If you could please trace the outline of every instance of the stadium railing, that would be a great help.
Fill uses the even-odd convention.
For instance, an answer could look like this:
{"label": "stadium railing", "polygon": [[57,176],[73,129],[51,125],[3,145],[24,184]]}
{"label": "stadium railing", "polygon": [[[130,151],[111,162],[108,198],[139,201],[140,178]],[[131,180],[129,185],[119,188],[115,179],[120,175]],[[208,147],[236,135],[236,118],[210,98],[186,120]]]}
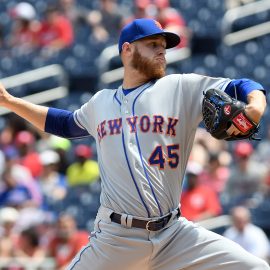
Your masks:
{"label": "stadium railing", "polygon": [[[29,95],[23,97],[24,99],[36,104],[41,104],[59,99],[67,96],[69,91],[67,75],[65,71],[62,66],[57,64],[54,64],[43,67],[15,75],[1,79],[1,81],[6,88],[11,88],[16,87],[27,84],[37,81],[42,80],[47,78],[56,77],[58,82],[59,86],[36,93]],[[8,109],[0,108],[0,116],[5,114],[9,112]]]}
{"label": "stadium railing", "polygon": [[213,231],[217,230],[222,227],[227,227],[231,225],[231,219],[229,215],[222,215],[220,216],[219,216],[211,218],[198,222],[199,225],[209,230]]}
{"label": "stadium railing", "polygon": [[241,19],[249,16],[258,14],[264,12],[270,11],[270,0],[262,0],[260,1],[253,2],[245,5],[230,9],[225,13],[222,21],[222,25],[223,41],[226,45],[231,46],[258,37],[265,35],[270,33],[270,23],[269,21],[245,28],[245,29],[234,32],[232,32],[232,26],[234,22]]}

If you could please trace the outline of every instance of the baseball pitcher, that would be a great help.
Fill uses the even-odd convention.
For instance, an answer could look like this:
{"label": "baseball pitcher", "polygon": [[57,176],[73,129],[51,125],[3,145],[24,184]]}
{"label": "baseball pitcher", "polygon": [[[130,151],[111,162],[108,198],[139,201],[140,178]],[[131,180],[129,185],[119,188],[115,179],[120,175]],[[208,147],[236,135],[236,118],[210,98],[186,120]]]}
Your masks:
{"label": "baseball pitcher", "polygon": [[[36,105],[12,96],[1,85],[0,92],[0,104],[24,118],[41,130],[67,138],[79,138],[90,135],[95,138],[102,181],[101,206],[96,216],[95,227],[91,235],[89,245],[85,246],[69,265],[68,270],[181,270],[265,270],[270,269],[266,262],[248,253],[238,245],[181,217],[181,208],[179,204],[182,182],[197,127],[203,117],[207,128],[216,138],[225,139],[233,137],[239,139],[251,137],[255,133],[266,106],[265,92],[262,85],[249,79],[216,78],[194,74],[179,74],[165,75],[166,63],[165,58],[166,50],[179,45],[180,37],[173,33],[164,31],[157,21],[150,19],[136,19],[123,28],[119,40],[119,51],[124,67],[124,78],[122,84],[116,89],[104,89],[98,92],[85,104],[79,109],[73,112]],[[236,97],[242,105],[236,105]]]}

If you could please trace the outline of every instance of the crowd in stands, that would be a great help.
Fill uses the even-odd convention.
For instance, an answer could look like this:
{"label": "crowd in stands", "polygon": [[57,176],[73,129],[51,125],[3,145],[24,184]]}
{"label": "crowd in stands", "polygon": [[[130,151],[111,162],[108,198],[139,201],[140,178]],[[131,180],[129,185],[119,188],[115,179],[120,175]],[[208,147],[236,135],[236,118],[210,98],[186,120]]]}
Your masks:
{"label": "crowd in stands", "polygon": [[267,261],[269,258],[269,241],[267,236],[263,230],[259,227],[253,224],[251,220],[251,214],[248,208],[243,206],[236,206],[231,209],[232,225],[228,228],[227,228],[223,235],[227,238],[239,244],[245,249],[252,254],[261,258]]}
{"label": "crowd in stands", "polygon": [[211,218],[217,217],[221,215],[230,215],[232,224],[228,229],[226,224],[218,233],[224,233],[224,236],[236,242],[248,251],[254,255],[269,261],[270,256],[269,233],[270,223],[269,214],[270,208],[269,185],[269,158],[260,153],[268,150],[267,146],[270,142],[265,139],[256,144],[256,145],[250,141],[237,141],[230,143],[223,141],[216,141],[207,134],[205,130],[199,128],[190,158],[188,162],[185,178],[183,193],[180,199],[182,215],[195,222],[199,222]]}
{"label": "crowd in stands", "polygon": [[49,48],[52,50],[58,50],[72,45],[76,40],[76,31],[80,26],[80,24],[84,24],[88,27],[92,37],[96,43],[103,43],[109,40],[116,43],[121,27],[133,19],[144,17],[149,17],[157,19],[165,29],[176,32],[183,37],[181,46],[187,46],[187,39],[186,24],[179,11],[170,6],[169,0],[134,0],[134,13],[125,9],[121,5],[119,6],[116,0],[102,0],[98,1],[98,8],[86,10],[77,6],[75,0],[59,0],[57,4],[48,4],[43,14],[38,14],[37,9],[31,4],[27,2],[21,2],[8,10],[13,21],[11,31],[8,35],[7,46],[18,47],[25,53],[30,52],[26,49],[32,50],[38,48]]}
{"label": "crowd in stands", "polygon": [[[66,211],[69,204],[68,197],[70,192],[74,193],[81,189],[86,190],[93,185],[97,185],[96,192],[100,193],[99,171],[93,146],[81,141],[76,144],[72,144],[66,139],[40,134],[28,127],[21,119],[7,125],[0,134],[1,177],[0,184],[0,253],[1,263],[12,258],[17,258],[18,264],[27,258],[34,258],[42,265],[44,258],[55,258],[56,269],[64,269],[67,264],[88,240],[90,228],[86,228],[86,224],[80,228],[73,211]],[[87,207],[93,207],[93,211],[97,211],[99,202],[95,204],[88,203]],[[64,150],[66,159],[60,159]],[[63,211],[59,210],[59,204],[63,205]],[[17,130],[20,121],[22,130]],[[6,269],[23,269],[21,268],[2,268]],[[85,218],[90,218],[85,211]],[[76,201],[79,201],[77,196]]]}
{"label": "crowd in stands", "polygon": [[[23,121],[14,117],[5,117],[0,134],[0,269],[11,270],[21,270],[25,268],[17,266],[31,258],[37,260],[37,264],[44,265],[44,259],[53,258],[56,265],[50,269],[62,270],[82,246],[88,242],[89,233],[93,226],[93,220],[99,205],[100,181],[95,146],[91,138],[72,142],[34,130]],[[189,9],[191,1],[180,1],[183,12],[179,8],[178,1],[158,0],[141,0],[127,1],[107,0],[85,1],[80,0],[36,1],[11,1],[5,0],[0,5],[0,13],[6,15],[0,23],[0,58],[0,78],[52,63],[60,63],[68,71],[71,79],[75,76],[99,76],[95,61],[104,48],[117,42],[119,32],[123,25],[135,18],[149,17],[157,19],[166,30],[177,32],[182,38],[181,47],[193,47],[194,36],[202,42],[205,28],[200,28],[208,14],[206,9],[202,9],[198,17],[202,19],[195,22],[196,8],[190,9],[194,17],[185,17],[185,10]],[[199,128],[187,168],[183,193],[179,201],[182,206],[182,215],[195,222],[225,214],[232,215],[233,224],[223,235],[237,242],[252,253],[265,259],[269,259],[270,213],[270,125],[265,121],[262,140],[257,142],[249,141],[226,142],[213,139],[203,128]],[[185,69],[197,72],[206,70],[201,66],[194,67],[193,60],[188,60],[177,66],[179,72]],[[223,1],[210,1],[205,1],[218,14],[223,14],[226,7]],[[220,71],[216,55],[208,56],[206,66],[213,69],[213,75]],[[259,254],[253,245],[255,238],[265,240],[264,250]],[[228,9],[253,1],[226,1]],[[78,75],[78,70],[72,69],[71,60],[77,58],[83,71]],[[219,75],[237,75],[232,67],[223,70]],[[228,64],[230,51],[222,47],[221,53]],[[208,25],[210,29],[207,38],[216,33],[213,29],[213,25]],[[96,84],[89,91],[96,91]],[[201,47],[212,45],[200,43]],[[254,48],[254,44],[243,49]],[[270,63],[264,63],[270,68]],[[8,266],[2,266],[6,261]],[[10,258],[17,259],[10,262]]]}
{"label": "crowd in stands", "polygon": [[[4,59],[0,64],[1,69],[0,74],[4,77],[28,70],[34,69],[48,64],[57,63],[63,65],[71,77],[96,76],[98,72],[96,62],[98,57],[105,47],[116,44],[121,29],[126,23],[135,18],[148,17],[159,19],[164,28],[182,35],[182,41],[181,46],[187,46],[189,33],[187,29],[185,21],[180,12],[171,6],[169,0],[145,0],[127,1],[107,0],[85,1],[68,0],[48,1],[19,1],[14,0],[0,5],[0,14],[4,16],[6,20],[0,24],[0,54]],[[92,91],[96,91],[97,87],[93,85]]]}

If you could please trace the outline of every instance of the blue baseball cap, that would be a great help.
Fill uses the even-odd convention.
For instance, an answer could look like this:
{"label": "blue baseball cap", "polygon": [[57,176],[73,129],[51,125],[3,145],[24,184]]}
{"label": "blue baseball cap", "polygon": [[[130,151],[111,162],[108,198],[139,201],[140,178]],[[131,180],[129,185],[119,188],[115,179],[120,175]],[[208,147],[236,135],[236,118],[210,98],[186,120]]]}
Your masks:
{"label": "blue baseball cap", "polygon": [[124,27],[121,32],[118,45],[119,53],[121,53],[123,44],[126,42],[132,43],[132,42],[148,37],[157,35],[161,35],[165,37],[166,41],[166,49],[172,48],[176,46],[180,43],[181,39],[180,38],[177,34],[170,32],[168,32],[164,31],[161,25],[158,21],[151,19],[143,18],[141,19],[136,19]]}

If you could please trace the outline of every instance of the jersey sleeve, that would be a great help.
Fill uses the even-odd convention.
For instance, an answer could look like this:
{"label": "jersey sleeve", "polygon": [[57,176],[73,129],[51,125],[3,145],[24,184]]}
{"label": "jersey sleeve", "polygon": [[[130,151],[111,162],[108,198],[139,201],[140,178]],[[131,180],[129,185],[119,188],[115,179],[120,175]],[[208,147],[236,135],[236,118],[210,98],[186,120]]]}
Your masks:
{"label": "jersey sleeve", "polygon": [[72,112],[65,110],[54,108],[49,108],[46,118],[45,125],[45,131],[51,134],[53,134],[64,138],[73,139],[85,137],[89,136],[89,134],[86,129],[80,126],[78,126],[74,119],[74,115]]}
{"label": "jersey sleeve", "polygon": [[92,135],[94,138],[96,133],[95,130],[95,116],[94,107],[93,98],[88,101],[88,102],[81,106],[81,108],[75,111],[74,114],[74,119],[77,125],[83,129],[86,129],[90,135]]}
{"label": "jersey sleeve", "polygon": [[190,104],[190,108],[192,108],[190,115],[191,119],[189,119],[190,123],[194,123],[194,127],[199,124],[202,119],[202,107],[203,93],[212,88],[219,89],[225,91],[226,87],[231,81],[231,79],[227,78],[215,77],[211,77],[192,73],[190,74],[183,74],[182,79],[181,87],[182,87],[184,101],[188,104]]}
{"label": "jersey sleeve", "polygon": [[261,90],[265,95],[266,93],[263,86],[259,83],[249,79],[243,78],[241,79],[235,79],[230,82],[227,86],[225,90],[226,93],[230,95],[230,96],[246,103],[248,102],[247,99],[248,94],[252,92],[254,90]]}

